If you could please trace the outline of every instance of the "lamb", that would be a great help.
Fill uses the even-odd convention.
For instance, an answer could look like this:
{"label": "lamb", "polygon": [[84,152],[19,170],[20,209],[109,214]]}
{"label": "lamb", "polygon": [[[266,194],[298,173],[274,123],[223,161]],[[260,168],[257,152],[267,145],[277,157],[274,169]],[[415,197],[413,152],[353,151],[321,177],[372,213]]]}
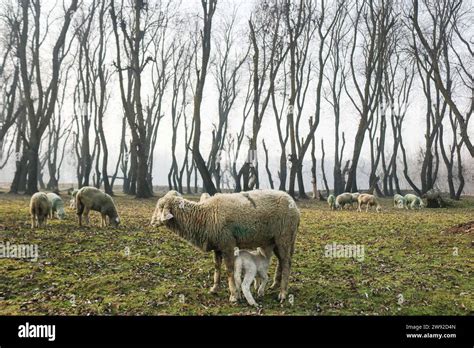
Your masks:
{"label": "lamb", "polygon": [[120,219],[114,202],[111,196],[94,187],[85,186],[79,190],[76,195],[76,210],[79,222],[79,226],[82,226],[82,214],[85,214],[86,223],[89,224],[89,214],[90,210],[101,212],[101,227],[107,226],[107,216],[111,225],[115,227],[119,225]]}
{"label": "lamb", "polygon": [[335,204],[336,200],[335,196],[331,194],[331,195],[328,196],[327,201],[329,206],[331,210],[334,210],[335,208]]}
{"label": "lamb", "polygon": [[30,203],[31,225],[32,230],[36,227],[40,228],[45,227],[47,223],[47,219],[51,209],[51,204],[46,194],[42,192],[36,192],[31,198]]}
{"label": "lamb", "polygon": [[366,206],[366,212],[368,212],[369,207],[372,206],[376,206],[376,211],[379,212],[381,211],[381,207],[378,201],[376,196],[369,194],[360,194],[358,198],[358,211],[361,212],[361,208],[364,203]]}
{"label": "lamb", "polygon": [[336,197],[335,208],[338,209],[343,209],[346,204],[350,204],[352,207],[352,204],[354,201],[353,195],[350,193],[346,192],[341,194]]}
{"label": "lamb", "polygon": [[404,209],[402,208],[408,209],[407,205],[406,204],[405,198],[401,195],[399,194],[395,194],[393,198],[394,200],[394,207],[399,207],[397,208]]}
{"label": "lamb", "polygon": [[59,220],[65,219],[66,215],[64,208],[64,203],[60,196],[55,193],[47,193],[47,196],[51,205],[51,209],[49,215],[51,219],[53,218],[53,214],[55,213]]}
{"label": "lamb", "polygon": [[272,288],[280,287],[279,298],[282,303],[286,299],[288,290],[288,282],[297,231],[300,219],[300,213],[293,199],[285,192],[273,190],[257,190],[248,192],[216,195],[198,203],[184,199],[175,191],[171,191],[158,200],[151,222],[153,226],[165,226],[196,247],[204,251],[214,251],[215,270],[214,277],[214,284],[210,291],[214,293],[219,289],[221,264],[223,259],[226,264],[231,303],[237,301],[237,292],[234,280],[234,247],[253,249],[257,247],[267,248],[271,246],[278,259],[278,264]]}
{"label": "lamb", "polygon": [[[240,297],[240,291],[242,290],[243,294],[249,305],[254,306],[258,306],[253,297],[250,291],[250,287],[253,281],[257,285],[260,280],[257,293],[259,297],[263,296],[266,284],[268,281],[268,269],[271,258],[273,245],[271,245],[266,251],[259,247],[256,251],[241,250],[237,247],[234,248],[235,266],[234,279],[238,296]],[[242,283],[242,271],[244,271],[244,279]]]}
{"label": "lamb", "polygon": [[424,207],[424,203],[423,205],[421,198],[416,195],[412,194],[408,194],[404,196],[404,197],[406,204],[410,209],[417,209],[422,208],[422,204]]}
{"label": "lamb", "polygon": [[70,206],[70,209],[76,209],[76,197],[78,190],[74,190],[70,193],[71,197],[70,202],[69,208]]}

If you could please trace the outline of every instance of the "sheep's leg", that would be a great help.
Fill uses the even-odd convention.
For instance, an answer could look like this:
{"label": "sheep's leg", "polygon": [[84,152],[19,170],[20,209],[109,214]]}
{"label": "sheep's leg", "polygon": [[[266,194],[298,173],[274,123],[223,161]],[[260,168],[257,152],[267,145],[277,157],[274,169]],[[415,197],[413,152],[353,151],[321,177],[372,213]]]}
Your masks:
{"label": "sheep's leg", "polygon": [[264,273],[259,274],[259,278],[261,279],[261,282],[258,288],[258,293],[257,291],[258,297],[262,297],[264,295],[265,287],[268,281],[268,275],[266,272],[262,272]]}
{"label": "sheep's leg", "polygon": [[255,269],[248,269],[245,274],[244,279],[242,283],[242,291],[249,305],[253,306],[257,306],[257,304],[252,295],[250,291],[250,287],[255,277],[256,271]]}
{"label": "sheep's leg", "polygon": [[280,287],[282,274],[282,262],[281,257],[279,253],[278,249],[275,245],[274,251],[275,255],[276,255],[278,260],[273,283],[270,288],[271,289],[276,289]]}
{"label": "sheep's leg", "polygon": [[34,213],[31,216],[31,229],[34,229],[36,225],[36,217]]}
{"label": "sheep's leg", "polygon": [[[228,280],[230,295],[230,302],[235,302],[238,300],[238,296],[235,285],[234,278],[234,258],[233,251],[229,251],[228,253],[223,253],[223,256],[225,263],[227,271]],[[230,250],[233,250],[233,246],[232,249]]]}
{"label": "sheep's leg", "polygon": [[105,214],[101,214],[101,227],[106,227],[107,225],[106,220],[106,216]]}
{"label": "sheep's leg", "polygon": [[255,291],[257,291],[259,287],[260,283],[260,280],[258,276],[257,276],[254,281],[254,287]]}
{"label": "sheep's leg", "polygon": [[219,289],[220,285],[221,274],[222,256],[222,252],[220,251],[216,251],[215,249],[214,254],[214,283],[210,290],[211,293],[217,293]]}
{"label": "sheep's leg", "polygon": [[89,215],[90,211],[87,207],[85,207],[84,212],[85,221],[86,225],[90,225],[90,219]]}
{"label": "sheep's leg", "polygon": [[358,206],[358,212],[361,212],[361,204],[359,201]]}
{"label": "sheep's leg", "polygon": [[242,262],[240,259],[236,259],[234,266],[235,269],[234,274],[234,279],[236,287],[237,295],[238,293],[238,298],[240,298],[241,292],[241,288],[242,280],[241,276],[242,268]]}
{"label": "sheep's leg", "polygon": [[281,279],[280,292],[278,298],[282,303],[286,300],[288,289],[288,284],[291,265],[291,257],[289,251],[291,247],[290,243],[285,243],[284,241],[277,244],[278,252],[280,256],[282,269],[281,274]]}
{"label": "sheep's leg", "polygon": [[368,212],[370,205],[368,202],[366,205],[366,212]]}

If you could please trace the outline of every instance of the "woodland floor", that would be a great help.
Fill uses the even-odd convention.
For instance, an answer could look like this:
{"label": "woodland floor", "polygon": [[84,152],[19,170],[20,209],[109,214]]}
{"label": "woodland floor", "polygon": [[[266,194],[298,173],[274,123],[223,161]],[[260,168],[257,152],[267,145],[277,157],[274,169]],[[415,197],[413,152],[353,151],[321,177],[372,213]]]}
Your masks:
{"label": "woodland floor", "polygon": [[[74,212],[68,208],[68,218],[62,222],[54,218],[45,229],[29,229],[28,196],[0,193],[0,244],[38,244],[40,258],[36,261],[0,258],[0,315],[245,315],[258,313],[244,303],[230,304],[224,276],[220,293],[216,296],[207,292],[212,283],[213,267],[212,255],[198,251],[164,228],[153,228],[148,226],[157,199],[141,200],[119,195],[115,198],[123,225],[119,228],[100,228],[100,215],[91,213],[91,227],[78,227]],[[269,291],[258,301],[264,308],[257,314],[276,315],[472,315],[474,311],[474,230],[468,222],[474,220],[474,199],[466,197],[451,208],[406,211],[394,209],[389,199],[382,200],[384,212],[330,211],[324,202],[298,201],[302,216],[293,262],[289,293],[293,296],[293,304],[278,304],[276,291]],[[365,260],[325,257],[325,245],[334,243],[342,244],[359,244],[364,246]],[[271,270],[272,277],[276,259],[273,258]]]}

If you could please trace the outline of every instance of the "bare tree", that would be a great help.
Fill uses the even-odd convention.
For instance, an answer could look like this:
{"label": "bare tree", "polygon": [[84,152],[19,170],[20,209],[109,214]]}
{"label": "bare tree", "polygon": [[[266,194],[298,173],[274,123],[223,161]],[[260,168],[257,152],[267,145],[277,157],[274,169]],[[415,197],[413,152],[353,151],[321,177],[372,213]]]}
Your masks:
{"label": "bare tree", "polygon": [[[449,81],[444,81],[442,74],[441,60],[443,55],[441,54],[444,44],[445,38],[450,36],[451,32],[457,27],[457,23],[461,13],[463,3],[461,0],[451,1],[445,0],[438,2],[433,2],[423,1],[424,6],[429,15],[425,17],[430,21],[426,25],[433,29],[427,32],[420,26],[419,17],[419,0],[414,0],[413,5],[413,12],[410,16],[416,35],[424,49],[426,64],[429,65],[433,75],[432,78],[436,88],[442,95],[444,99],[458,120],[461,135],[470,154],[474,157],[474,146],[469,138],[468,129],[468,123],[474,109],[474,98],[471,98],[471,102],[467,112],[464,116],[449,89]],[[471,60],[474,52],[472,46],[462,35],[460,31],[456,30],[457,36],[469,51]],[[472,75],[468,72],[461,69],[460,72],[466,74],[471,77],[470,82],[471,95],[474,95],[474,87],[472,83]]]}
{"label": "bare tree", "polygon": [[[18,40],[17,54],[20,60],[20,72],[27,111],[30,135],[26,141],[28,149],[28,170],[27,193],[32,194],[38,191],[39,150],[42,136],[48,125],[55,109],[58,94],[59,76],[62,61],[68,52],[70,46],[66,45],[66,38],[73,14],[77,8],[78,0],[72,0],[64,15],[64,19],[53,48],[52,55],[51,76],[49,83],[45,84],[44,67],[41,63],[39,56],[41,47],[45,40],[41,36],[41,8],[39,0],[22,0],[20,5],[22,10],[21,23],[21,30]],[[35,84],[30,86],[30,72],[31,70]],[[27,47],[32,55],[32,60],[28,62]],[[32,94],[36,92],[36,99]],[[32,40],[28,39],[32,34]],[[35,92],[32,91],[35,86]]]}
{"label": "bare tree", "polygon": [[201,105],[203,96],[203,92],[210,58],[211,44],[211,37],[212,21],[216,8],[217,0],[201,0],[203,12],[203,26],[201,34],[201,46],[202,50],[200,67],[196,69],[196,85],[194,93],[194,107],[193,111],[194,129],[192,149],[194,162],[202,178],[204,189],[207,192],[211,195],[214,195],[217,191],[212,179],[211,175],[201,154],[200,149],[201,125]]}
{"label": "bare tree", "polygon": [[224,22],[222,30],[218,31],[215,39],[216,53],[215,61],[212,65],[212,69],[218,93],[218,120],[217,124],[213,124],[212,141],[207,166],[210,173],[214,177],[217,191],[220,191],[221,171],[221,158],[227,132],[229,115],[233,107],[235,101],[240,91],[238,86],[240,79],[240,70],[247,58],[250,49],[248,49],[242,53],[237,51],[236,44],[235,22],[236,18],[236,12],[234,11],[230,20]]}
{"label": "bare tree", "polygon": [[[356,93],[356,97],[349,91],[348,84],[344,83],[346,92],[359,115],[359,123],[354,141],[354,146],[349,173],[346,185],[346,191],[357,191],[357,168],[367,128],[380,100],[380,91],[382,84],[382,75],[384,67],[384,54],[386,50],[387,42],[387,38],[395,22],[392,4],[389,2],[385,2],[377,4],[372,0],[366,0],[356,3],[355,16],[352,20],[354,29],[350,57],[350,68],[352,80]],[[362,77],[358,76],[356,66],[356,49],[362,44],[363,64],[363,70]]]}

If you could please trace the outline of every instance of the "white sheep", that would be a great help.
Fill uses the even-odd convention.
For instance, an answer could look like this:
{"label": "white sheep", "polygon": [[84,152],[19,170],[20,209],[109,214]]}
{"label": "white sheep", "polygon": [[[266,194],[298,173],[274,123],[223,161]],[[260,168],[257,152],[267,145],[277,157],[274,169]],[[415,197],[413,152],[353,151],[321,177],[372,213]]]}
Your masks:
{"label": "white sheep", "polygon": [[199,249],[206,251],[214,251],[215,265],[214,284],[210,292],[215,292],[219,289],[221,263],[223,258],[226,265],[230,294],[230,302],[237,301],[237,293],[234,280],[234,247],[253,249],[257,247],[265,248],[274,245],[273,249],[278,259],[278,264],[272,288],[280,287],[279,299],[283,302],[287,296],[289,276],[296,235],[300,219],[300,213],[293,199],[285,192],[273,190],[257,190],[248,192],[216,195],[198,203],[184,199],[175,191],[171,191],[158,200],[151,223],[154,227],[164,225]]}
{"label": "white sheep", "polygon": [[69,208],[72,209],[76,209],[76,197],[78,190],[74,190],[70,193],[71,197],[69,205]]}
{"label": "white sheep", "polygon": [[338,209],[343,209],[345,205],[351,205],[352,207],[352,203],[354,202],[354,199],[352,193],[350,193],[346,192],[341,194],[336,197],[335,208]]}
{"label": "white sheep", "polygon": [[46,194],[42,192],[38,192],[33,194],[30,200],[31,229],[34,229],[36,227],[41,228],[47,226],[47,219],[51,209],[51,204]]}
{"label": "white sheep", "polygon": [[418,209],[422,208],[422,202],[421,198],[416,195],[412,194],[406,194],[404,197],[406,204],[410,209]]}
{"label": "white sheep", "polygon": [[408,209],[405,199],[402,195],[399,194],[395,194],[393,198],[394,202],[394,207],[400,208],[401,209],[406,208],[404,209]]}
{"label": "white sheep", "polygon": [[80,226],[82,226],[82,214],[84,214],[87,224],[89,224],[89,214],[90,210],[101,212],[101,226],[103,227],[107,226],[107,216],[112,226],[118,226],[120,222],[120,219],[114,202],[111,196],[94,187],[83,187],[76,193],[76,210]]}
{"label": "white sheep", "polygon": [[335,208],[336,199],[335,196],[331,194],[331,195],[328,196],[327,201],[328,204],[330,209],[332,210],[336,209]]}
{"label": "white sheep", "polygon": [[50,202],[51,206],[50,214],[49,215],[51,219],[53,218],[53,214],[55,214],[56,215],[58,219],[62,220],[66,217],[66,213],[64,209],[64,203],[60,196],[55,193],[50,192],[52,193],[47,193],[47,196]]}
{"label": "white sheep", "polygon": [[[257,293],[258,297],[262,297],[264,294],[265,287],[268,281],[268,270],[271,258],[273,246],[269,246],[266,251],[260,247],[255,251],[241,250],[237,247],[234,248],[235,264],[234,281],[235,281],[238,298],[241,290],[249,305],[254,306],[258,306],[252,295],[250,289],[251,283],[255,281],[256,287],[259,282]],[[242,282],[242,270],[244,274],[244,278]]]}

